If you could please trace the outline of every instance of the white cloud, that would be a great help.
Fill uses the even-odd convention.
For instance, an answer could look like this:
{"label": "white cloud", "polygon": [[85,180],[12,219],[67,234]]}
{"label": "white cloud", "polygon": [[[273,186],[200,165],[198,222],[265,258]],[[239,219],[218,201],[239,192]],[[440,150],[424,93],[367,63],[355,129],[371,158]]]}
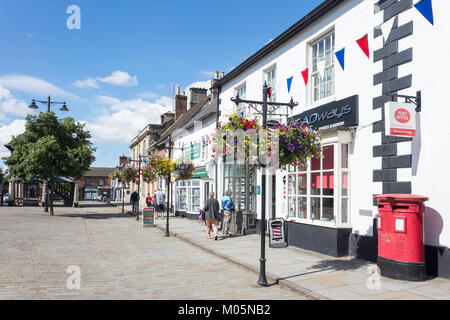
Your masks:
{"label": "white cloud", "polygon": [[0,158],[5,157],[10,155],[10,154],[9,150],[3,146],[11,141],[12,136],[16,136],[24,132],[25,130],[25,125],[26,121],[24,120],[14,120],[13,122],[8,125],[2,126],[0,126]]}
{"label": "white cloud", "polygon": [[31,109],[29,109],[27,103],[24,101],[16,98],[11,94],[9,90],[5,88],[0,84],[0,120],[7,120],[7,115],[20,116],[25,116],[29,113],[32,113]]}
{"label": "white cloud", "polygon": [[153,99],[159,96],[155,93],[150,91],[145,91],[147,92],[143,92],[137,96],[138,98],[149,99]]}
{"label": "white cloud", "polygon": [[[150,102],[142,99],[126,100],[121,101],[117,99],[118,101],[110,106],[109,112],[101,115],[92,121],[87,121],[86,128],[90,131],[94,141],[114,142],[123,143],[131,143],[131,141],[148,123],[160,123],[160,115],[171,110],[171,105],[169,106],[162,103]],[[168,100],[163,99],[159,102],[167,102]]]}
{"label": "white cloud", "polygon": [[10,90],[34,94],[37,95],[37,99],[43,95],[50,95],[56,98],[69,99],[79,100],[79,97],[56,86],[44,80],[35,77],[23,75],[6,75],[4,76],[0,76],[0,85]]}
{"label": "white cloud", "polygon": [[102,95],[98,95],[95,97],[95,101],[100,104],[105,105],[112,105],[117,104],[121,102],[120,99],[114,97]]}
{"label": "white cloud", "polygon": [[134,86],[138,85],[138,81],[136,76],[131,76],[129,73],[121,71],[114,71],[111,75],[103,78],[97,78],[97,80],[103,82],[108,83],[114,85],[127,87],[130,86]]}
{"label": "white cloud", "polygon": [[93,88],[99,88],[98,84],[96,80],[92,78],[88,78],[84,80],[77,80],[73,85],[79,88],[84,88],[88,87]]}

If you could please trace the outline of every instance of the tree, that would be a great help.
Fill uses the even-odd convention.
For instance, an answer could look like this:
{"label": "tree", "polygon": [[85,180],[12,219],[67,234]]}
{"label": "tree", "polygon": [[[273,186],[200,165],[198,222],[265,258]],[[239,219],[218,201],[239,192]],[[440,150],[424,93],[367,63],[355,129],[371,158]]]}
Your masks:
{"label": "tree", "polygon": [[29,181],[34,178],[40,178],[41,180],[48,181],[49,189],[50,214],[54,215],[53,206],[53,197],[54,185],[56,177],[72,177],[76,179],[80,179],[95,159],[93,155],[95,149],[89,140],[91,137],[90,133],[84,129],[85,124],[75,123],[73,118],[58,119],[53,112],[41,112],[38,116],[32,115],[27,115],[26,121],[25,132],[13,138],[10,143],[13,151],[9,157],[3,158],[5,163],[9,168],[11,176],[23,178],[24,180]]}

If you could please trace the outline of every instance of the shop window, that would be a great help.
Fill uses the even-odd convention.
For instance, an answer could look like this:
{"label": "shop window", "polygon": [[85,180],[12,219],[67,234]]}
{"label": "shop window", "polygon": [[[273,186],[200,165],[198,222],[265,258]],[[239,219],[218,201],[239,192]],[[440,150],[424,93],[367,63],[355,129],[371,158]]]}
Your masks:
{"label": "shop window", "polygon": [[[312,46],[312,72],[311,76],[313,81],[313,96],[314,102],[330,96],[334,94],[334,64],[335,42],[335,32],[328,34],[317,41]],[[325,63],[323,78],[321,77],[318,66],[323,60]]]}
{"label": "shop window", "polygon": [[349,154],[348,144],[337,143],[323,146],[323,158],[310,159],[308,167],[298,166],[289,166],[287,179],[288,207],[288,217],[314,223],[322,223],[334,225],[341,225],[349,223],[349,179],[350,175],[348,161]]}

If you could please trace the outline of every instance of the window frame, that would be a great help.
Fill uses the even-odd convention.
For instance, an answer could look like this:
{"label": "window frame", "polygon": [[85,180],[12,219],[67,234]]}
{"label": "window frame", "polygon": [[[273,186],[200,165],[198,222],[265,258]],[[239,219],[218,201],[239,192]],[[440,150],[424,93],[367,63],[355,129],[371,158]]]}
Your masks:
{"label": "window frame", "polygon": [[[311,70],[310,74],[311,86],[311,104],[323,103],[327,100],[331,100],[335,95],[336,84],[335,61],[336,37],[335,30],[334,28],[322,34],[314,40],[309,44],[310,56],[310,62]],[[325,93],[323,97],[321,95],[321,85],[322,81],[320,78],[318,87],[315,85],[315,81],[316,75],[319,79],[319,70],[314,71],[314,59],[316,58],[314,54],[314,47],[321,42],[323,42],[324,49],[323,54],[325,61],[326,59],[326,38],[332,36],[331,41],[331,64],[325,67],[325,78],[326,76],[327,69],[332,68],[332,80],[328,80],[332,82],[332,91],[328,96],[326,92],[326,85],[328,81],[325,81]],[[319,96],[316,100],[315,91],[316,87],[319,91]]]}
{"label": "window frame", "polygon": [[[333,228],[347,228],[351,226],[351,172],[350,155],[351,141],[344,141],[332,141],[324,142],[323,147],[334,145],[334,169],[330,170],[323,170],[323,159],[321,159],[321,165],[320,170],[311,170],[311,160],[308,160],[308,165],[305,171],[301,171],[296,168],[294,172],[289,165],[286,175],[286,188],[287,194],[286,198],[287,216],[287,220],[289,221],[322,226]],[[323,195],[323,172],[333,172],[334,176],[333,187],[335,193],[331,196]],[[333,205],[334,221],[322,221],[323,215],[323,198],[333,198]],[[312,174],[318,172],[321,174],[320,179],[321,182],[320,195],[311,195],[311,180]],[[311,203],[313,198],[319,198],[321,202],[320,215],[320,220],[312,219]],[[298,207],[299,203],[299,198],[306,198],[306,218],[302,218],[298,217],[299,211]],[[306,174],[306,194],[299,194],[299,174]],[[347,168],[342,168],[342,145],[347,145]],[[347,179],[347,195],[343,197],[342,185],[343,187],[343,173],[348,174]],[[347,201],[347,205],[346,222],[342,222],[343,214],[342,206],[344,197]],[[295,193],[291,194],[290,176],[295,176]],[[290,216],[291,212],[292,198],[295,198],[295,216]]]}

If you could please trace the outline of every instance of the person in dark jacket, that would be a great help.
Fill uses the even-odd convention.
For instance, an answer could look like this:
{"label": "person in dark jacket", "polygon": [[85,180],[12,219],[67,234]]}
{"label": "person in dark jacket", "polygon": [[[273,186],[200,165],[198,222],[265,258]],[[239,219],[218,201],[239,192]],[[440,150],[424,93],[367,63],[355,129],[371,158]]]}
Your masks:
{"label": "person in dark jacket", "polygon": [[210,230],[212,225],[213,228],[215,237],[214,240],[218,241],[218,224],[219,212],[220,208],[218,200],[214,198],[214,192],[210,192],[210,197],[207,201],[203,210],[205,211],[206,232],[208,240],[209,239],[211,239]]}
{"label": "person in dark jacket", "polygon": [[138,193],[135,191],[131,194],[130,199],[130,200],[132,204],[132,212],[136,214],[138,214],[137,211],[137,206],[140,198]]}

